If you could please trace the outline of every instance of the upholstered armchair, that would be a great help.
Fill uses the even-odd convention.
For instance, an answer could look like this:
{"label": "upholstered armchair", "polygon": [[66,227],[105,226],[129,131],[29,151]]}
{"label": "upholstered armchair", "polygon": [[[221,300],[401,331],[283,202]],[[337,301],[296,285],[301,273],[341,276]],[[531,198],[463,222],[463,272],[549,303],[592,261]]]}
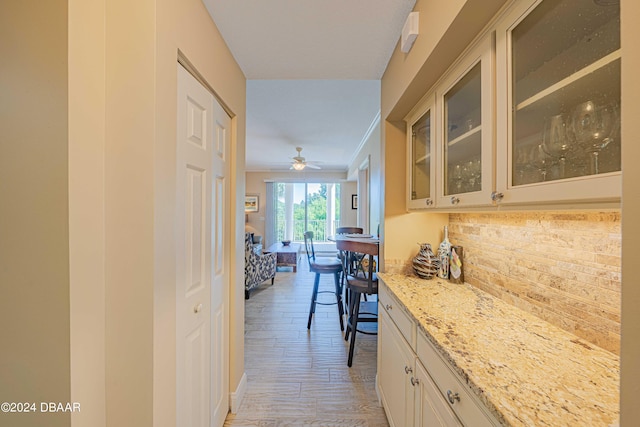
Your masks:
{"label": "upholstered armchair", "polygon": [[261,253],[255,250],[252,235],[251,233],[245,233],[245,298],[249,300],[249,291],[267,280],[271,279],[272,286],[275,278],[276,270],[277,255],[275,252],[271,253]]}

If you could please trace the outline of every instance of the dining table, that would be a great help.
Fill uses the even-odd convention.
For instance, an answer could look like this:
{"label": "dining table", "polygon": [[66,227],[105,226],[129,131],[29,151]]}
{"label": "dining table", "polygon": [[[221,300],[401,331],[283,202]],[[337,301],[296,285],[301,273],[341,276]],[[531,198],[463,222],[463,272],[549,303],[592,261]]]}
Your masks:
{"label": "dining table", "polygon": [[[339,234],[327,237],[327,239],[336,243],[336,247],[340,253],[344,271],[343,280],[348,275],[357,273],[358,269],[362,267],[362,259],[367,256],[372,260],[379,255],[379,238],[370,234]],[[345,301],[348,301],[348,294],[345,289]]]}
{"label": "dining table", "polygon": [[362,253],[374,255],[378,255],[379,245],[379,238],[370,234],[337,234],[339,235],[329,236],[327,240],[336,242],[336,248],[340,251],[352,253]]}

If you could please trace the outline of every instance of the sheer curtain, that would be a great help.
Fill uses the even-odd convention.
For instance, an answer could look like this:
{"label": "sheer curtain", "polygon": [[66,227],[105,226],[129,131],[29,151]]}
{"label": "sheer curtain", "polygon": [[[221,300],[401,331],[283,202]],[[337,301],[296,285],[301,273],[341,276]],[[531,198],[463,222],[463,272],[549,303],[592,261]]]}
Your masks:
{"label": "sheer curtain", "polygon": [[276,198],[275,186],[275,182],[266,182],[266,201],[265,224],[265,246],[263,247],[268,247],[276,242],[276,213],[275,211],[276,203],[275,196]]}

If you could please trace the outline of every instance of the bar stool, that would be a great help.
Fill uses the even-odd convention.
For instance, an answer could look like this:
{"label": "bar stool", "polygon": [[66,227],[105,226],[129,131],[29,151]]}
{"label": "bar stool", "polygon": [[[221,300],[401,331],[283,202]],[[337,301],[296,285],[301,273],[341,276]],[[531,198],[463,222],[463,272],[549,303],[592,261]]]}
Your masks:
{"label": "bar stool", "polygon": [[[363,234],[363,227],[347,226],[343,227],[339,227],[335,230],[337,235],[344,234]],[[345,274],[347,274],[350,269],[345,269],[345,266],[354,267],[355,263],[350,260],[346,264],[343,256],[348,255],[339,250],[337,257],[338,256],[339,261],[343,263],[343,268],[345,272],[342,276],[341,286],[345,285],[344,284],[344,278]]]}
{"label": "bar stool", "polygon": [[[343,253],[343,251],[338,251],[338,258],[343,264],[343,272],[341,281],[341,285],[344,289],[344,283],[345,277],[352,269],[356,268],[358,264],[357,262],[359,256],[360,258],[363,256],[353,253]],[[363,228],[354,226],[345,226],[336,228],[336,235],[345,234],[363,234]],[[344,299],[345,306],[345,310],[348,311],[348,293],[345,292]],[[365,299],[366,301],[366,294]]]}
{"label": "bar stool", "polygon": [[370,335],[377,335],[377,331],[358,330],[358,323],[369,323],[373,322],[377,323],[377,304],[375,301],[369,302],[361,302],[362,295],[378,295],[378,280],[375,271],[375,258],[378,254],[378,247],[363,247],[359,253],[358,264],[347,276],[348,309],[347,325],[345,335],[345,341],[349,341],[349,336],[350,338],[348,361],[348,366],[351,367],[352,363],[357,333],[362,333]]}
{"label": "bar stool", "polygon": [[[316,259],[313,243],[313,232],[307,230],[304,235],[305,248],[309,265],[309,271],[315,274],[314,284],[311,299],[311,304],[310,308],[307,328],[310,329],[312,318],[315,312],[316,304],[325,305],[330,305],[337,304],[339,316],[340,326],[341,330],[344,330],[343,318],[344,312],[342,300],[342,287],[340,279],[340,275],[343,271],[342,264],[339,260],[331,258],[324,258]],[[320,274],[334,274],[335,291],[319,291]],[[336,302],[327,303],[317,301],[317,297],[319,293],[334,293],[336,297]]]}

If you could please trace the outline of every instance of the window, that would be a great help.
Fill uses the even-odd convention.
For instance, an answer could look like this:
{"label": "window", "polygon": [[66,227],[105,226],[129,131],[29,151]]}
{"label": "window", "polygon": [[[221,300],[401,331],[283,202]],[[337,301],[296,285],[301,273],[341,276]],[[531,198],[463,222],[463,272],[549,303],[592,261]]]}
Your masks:
{"label": "window", "polygon": [[340,183],[274,183],[274,203],[275,237],[276,241],[288,239],[294,241],[304,241],[304,231],[314,231],[314,241],[326,241],[328,236],[333,235],[340,222]]}

